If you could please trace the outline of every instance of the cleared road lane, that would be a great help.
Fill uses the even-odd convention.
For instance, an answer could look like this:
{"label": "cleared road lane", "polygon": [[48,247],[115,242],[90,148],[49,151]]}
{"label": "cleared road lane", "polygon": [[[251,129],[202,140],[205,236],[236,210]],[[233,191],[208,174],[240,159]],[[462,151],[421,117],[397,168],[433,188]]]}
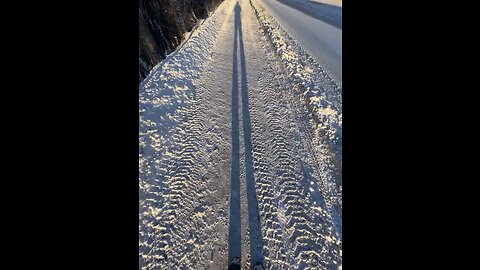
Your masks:
{"label": "cleared road lane", "polygon": [[334,6],[322,4],[307,0],[258,0],[265,8],[304,49],[312,55],[332,76],[336,80],[341,84],[342,76],[342,39],[341,8]]}

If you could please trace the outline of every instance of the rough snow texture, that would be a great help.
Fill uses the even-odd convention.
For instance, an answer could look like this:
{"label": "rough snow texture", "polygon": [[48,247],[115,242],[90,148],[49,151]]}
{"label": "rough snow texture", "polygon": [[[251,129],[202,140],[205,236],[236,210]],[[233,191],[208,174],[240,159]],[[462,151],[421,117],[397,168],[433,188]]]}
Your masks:
{"label": "rough snow texture", "polygon": [[199,207],[192,210],[192,198],[199,192],[197,184],[202,172],[189,170],[188,165],[199,162],[200,156],[191,156],[197,147],[189,121],[197,117],[193,111],[186,109],[194,105],[195,89],[193,81],[201,75],[202,67],[210,56],[216,39],[216,35],[225,17],[225,5],[223,2],[213,15],[200,25],[181,49],[170,55],[155,67],[140,85],[139,90],[139,212],[139,249],[141,269],[171,269],[195,258],[188,258],[189,250],[193,249],[194,243],[186,240],[191,239],[196,232],[185,227],[176,228],[179,220],[188,221],[191,214],[200,217],[195,225],[208,226],[200,221],[204,211]]}
{"label": "rough snow texture", "polygon": [[329,145],[336,158],[341,164],[342,156],[342,89],[341,82],[336,81],[306,52],[298,45],[295,41],[256,0],[250,1],[258,16],[263,29],[275,47],[278,54],[288,70],[291,81],[296,92],[301,91],[305,100],[307,106],[316,122],[316,128],[321,137],[327,140],[324,142]]}
{"label": "rough snow texture", "polygon": [[[141,269],[227,269],[228,261],[233,257],[240,257],[242,269],[251,269],[255,263],[261,263],[267,269],[339,269],[342,263],[341,184],[341,164],[331,150],[333,143],[327,128],[332,125],[341,109],[340,95],[325,94],[338,86],[324,74],[316,74],[321,68],[303,58],[309,59],[287,36],[283,37],[283,45],[279,47],[281,28],[274,28],[274,22],[264,15],[259,19],[248,0],[225,0],[213,15],[200,25],[183,47],[156,66],[139,88],[140,107],[139,186],[139,253]],[[272,32],[263,32],[261,26],[272,28]],[[310,115],[306,113],[305,105],[310,106]],[[312,121],[312,112],[316,120]]]}

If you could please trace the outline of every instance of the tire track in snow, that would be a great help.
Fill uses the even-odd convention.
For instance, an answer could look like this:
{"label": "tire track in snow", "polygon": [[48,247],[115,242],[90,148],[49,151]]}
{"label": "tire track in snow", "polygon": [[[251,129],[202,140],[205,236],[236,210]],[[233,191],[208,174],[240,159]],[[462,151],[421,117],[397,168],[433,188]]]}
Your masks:
{"label": "tire track in snow", "polygon": [[[271,86],[271,82],[263,78],[267,78],[275,72],[264,64],[269,62],[264,52],[250,45],[250,58],[260,59],[247,67],[251,74],[259,74],[260,84],[252,87],[253,93],[257,92],[262,92],[260,99],[256,98],[251,100],[261,100],[265,106],[265,110],[263,122],[268,131],[269,135],[266,139],[270,148],[266,155],[273,158],[272,162],[273,166],[273,175],[276,179],[277,192],[275,202],[277,206],[278,212],[277,218],[278,226],[284,233],[283,239],[277,239],[283,246],[278,249],[278,253],[283,253],[281,262],[293,265],[300,265],[305,264],[302,258],[296,259],[303,256],[303,246],[315,249],[314,243],[307,240],[312,239],[315,233],[308,216],[308,211],[302,206],[302,195],[300,183],[301,176],[288,135],[288,131],[285,130],[286,118],[280,111],[282,105],[275,102],[279,93],[274,92]],[[267,202],[269,198],[262,198],[267,192],[264,191],[265,185],[259,185],[260,193],[260,199],[266,207],[272,208]],[[261,38],[259,31],[254,32],[249,32],[247,44],[255,44],[253,40]],[[251,19],[247,21],[250,25],[249,29],[253,29],[256,19]],[[247,5],[250,9],[249,15],[254,17],[253,12],[247,1]],[[263,217],[267,217],[268,213],[264,212]],[[268,219],[263,222],[268,224]],[[272,264],[279,261],[271,261]],[[255,114],[254,118],[260,117]],[[262,53],[254,53],[259,51]]]}
{"label": "tire track in snow", "polygon": [[[319,205],[326,207],[329,213],[329,224],[334,238],[341,239],[342,226],[341,221],[341,211],[342,207],[341,196],[341,84],[339,87],[310,56],[288,36],[284,30],[278,27],[277,23],[273,20],[255,0],[250,0],[259,21],[271,47],[270,52],[276,52],[277,62],[284,64],[285,73],[297,73],[283,81],[280,85],[290,85],[292,89],[286,89],[285,93],[293,93],[297,98],[287,98],[286,101],[295,112],[296,121],[294,123],[300,131],[298,141],[303,142],[304,146],[300,155],[306,166],[302,169],[306,177],[309,177],[309,171],[314,174],[317,181],[305,181],[305,186],[308,186]],[[331,107],[340,112],[339,118],[340,122],[336,122],[335,117],[330,118],[317,112],[322,111],[321,106]],[[324,89],[318,95],[328,103],[320,105],[311,103],[310,98],[315,99],[311,94],[311,89]],[[309,76],[312,68],[317,75]],[[334,251],[341,254],[341,249],[336,248]],[[340,137],[332,137],[332,132]],[[329,83],[324,83],[326,78]],[[307,164],[311,162],[311,167]]]}
{"label": "tire track in snow", "polygon": [[[291,91],[292,83],[285,79],[285,70],[281,67],[270,46],[264,46],[265,54],[269,55],[269,63],[264,59],[251,66],[258,68],[261,95],[251,100],[260,102],[259,107],[264,107],[264,122],[268,126],[271,150],[267,155],[276,159],[275,168],[275,175],[278,181],[269,181],[269,174],[262,170],[259,179],[260,192],[259,197],[266,203],[260,203],[264,220],[263,224],[267,243],[267,252],[278,250],[277,254],[267,254],[267,261],[273,258],[280,258],[279,254],[289,254],[280,260],[272,260],[272,269],[291,268],[292,263],[302,268],[317,267],[324,269],[337,269],[336,264],[341,261],[338,245],[332,243],[332,218],[336,213],[332,214],[328,205],[329,191],[318,187],[319,179],[326,178],[323,182],[332,181],[332,172],[327,170],[326,166],[318,166],[319,161],[316,157],[315,149],[311,147],[312,140],[311,129],[299,108],[291,105],[298,105],[295,99],[295,93]],[[275,233],[275,220],[282,220],[282,231],[286,232],[282,237],[280,233]],[[276,196],[277,208],[271,204],[271,196],[266,195],[280,189]],[[254,142],[262,151],[254,151],[255,154],[261,153],[265,147],[260,143]],[[265,168],[261,162],[256,168]],[[294,242],[282,247],[282,243]],[[258,110],[254,109],[252,115],[257,114]],[[260,122],[254,118],[253,123]],[[263,56],[252,56],[259,59]],[[275,240],[271,240],[271,236],[275,236]],[[317,204],[313,207],[307,206]]]}
{"label": "tire track in snow", "polygon": [[[226,19],[221,27],[213,27],[216,41],[206,52],[201,39],[209,36],[194,35],[176,55],[166,63],[146,82],[140,96],[141,113],[140,142],[140,236],[139,243],[141,269],[225,269],[228,258],[228,218],[232,157],[231,81],[233,76],[234,8],[236,1],[226,0],[223,5]],[[248,0],[240,0],[244,48],[244,55],[240,57],[241,80],[239,114],[240,178],[242,190],[249,189],[241,199],[241,233],[242,267],[247,270],[259,258],[263,258],[266,269],[336,269],[341,260],[340,224],[336,220],[341,213],[336,210],[340,205],[338,187],[333,186],[335,167],[318,146],[322,141],[312,130],[297,91],[297,82],[288,79],[289,69],[283,67],[260,29],[260,25]],[[248,215],[246,208],[257,204],[252,202],[255,196],[258,202],[257,214]],[[260,216],[259,224],[252,226],[250,216]],[[261,250],[255,247],[262,242]],[[169,91],[176,96],[166,95]],[[202,62],[203,70],[197,63]]]}
{"label": "tire track in snow", "polygon": [[226,5],[222,3],[213,15],[205,21],[178,52],[156,66],[139,88],[140,112],[139,187],[139,215],[139,261],[141,269],[157,269],[190,268],[203,263],[207,254],[199,252],[208,240],[206,233],[211,232],[205,220],[212,215],[213,209],[204,208],[211,186],[203,182],[207,173],[207,165],[205,153],[206,141],[202,135],[204,127],[204,110],[200,110],[202,102],[196,95],[195,86],[192,82],[201,75],[201,67],[207,61],[216,39],[216,35],[224,18]]}
{"label": "tire track in snow", "polygon": [[[303,148],[301,132],[296,125],[296,118],[291,119],[295,112],[290,110],[285,99],[293,99],[292,95],[283,96],[281,87],[285,82],[264,81],[261,89],[263,92],[257,99],[264,105],[265,123],[268,128],[270,152],[266,154],[274,159],[274,177],[278,180],[269,184],[276,185],[269,190],[276,190],[275,207],[268,204],[264,214],[267,218],[275,214],[277,217],[271,221],[266,220],[266,231],[279,226],[283,236],[276,235],[272,249],[282,256],[273,255],[271,269],[290,269],[292,265],[298,265],[300,269],[306,268],[319,267],[326,270],[331,259],[327,253],[330,251],[325,240],[329,238],[329,216],[324,209],[316,209],[309,206],[315,201],[309,182],[315,181],[315,177],[304,173],[304,167],[313,167],[312,162],[300,158],[312,154]],[[275,70],[269,70],[270,74],[275,74]],[[262,192],[261,197],[270,192]],[[270,198],[263,199],[268,202]],[[274,224],[276,220],[280,224]]]}
{"label": "tire track in snow", "polygon": [[279,59],[284,65],[288,75],[288,81],[292,85],[294,90],[300,91],[302,95],[302,102],[309,112],[309,118],[314,119],[314,129],[322,140],[322,145],[328,146],[329,150],[334,156],[336,166],[341,168],[342,150],[342,82],[334,80],[322,66],[320,65],[300,46],[296,42],[264,8],[257,0],[250,0],[250,3],[254,9],[263,31],[272,45]]}

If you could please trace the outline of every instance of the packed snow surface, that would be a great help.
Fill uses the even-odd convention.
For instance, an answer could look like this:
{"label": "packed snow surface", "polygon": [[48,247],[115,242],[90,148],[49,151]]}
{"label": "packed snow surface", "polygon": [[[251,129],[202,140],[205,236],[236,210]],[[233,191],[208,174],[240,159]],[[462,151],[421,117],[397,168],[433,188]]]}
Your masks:
{"label": "packed snow surface", "polygon": [[261,265],[266,269],[341,269],[342,261],[341,133],[342,123],[341,81],[322,62],[317,60],[265,7],[263,0],[225,0],[214,13],[193,31],[182,47],[158,64],[139,87],[139,199],[139,253],[140,269],[226,269],[233,258],[239,257],[242,269],[251,269],[256,265]]}

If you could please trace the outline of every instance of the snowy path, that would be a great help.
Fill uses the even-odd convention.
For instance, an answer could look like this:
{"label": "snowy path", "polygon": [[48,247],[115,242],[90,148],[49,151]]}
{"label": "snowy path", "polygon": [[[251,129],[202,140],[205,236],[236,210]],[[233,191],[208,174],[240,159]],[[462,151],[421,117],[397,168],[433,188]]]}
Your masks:
{"label": "snowy path", "polygon": [[[306,86],[301,85],[311,80],[326,92],[339,90],[338,86],[332,85],[327,79],[307,76],[318,68],[302,66],[302,55],[291,51],[289,55],[297,60],[288,59],[299,71],[293,75],[287,76],[293,66],[285,65],[276,48],[276,40],[265,33],[249,0],[225,0],[212,17],[205,22],[179,52],[160,64],[140,86],[140,147],[139,151],[140,181],[140,231],[139,248],[141,269],[226,269],[231,258],[240,256],[242,269],[250,269],[259,262],[267,269],[338,269],[341,265],[341,161],[332,150],[332,145],[311,116],[308,107],[312,100],[305,96]],[[341,106],[331,100],[339,96],[318,94],[314,97],[338,112],[323,117],[323,127],[335,122],[332,115],[341,115]]]}

